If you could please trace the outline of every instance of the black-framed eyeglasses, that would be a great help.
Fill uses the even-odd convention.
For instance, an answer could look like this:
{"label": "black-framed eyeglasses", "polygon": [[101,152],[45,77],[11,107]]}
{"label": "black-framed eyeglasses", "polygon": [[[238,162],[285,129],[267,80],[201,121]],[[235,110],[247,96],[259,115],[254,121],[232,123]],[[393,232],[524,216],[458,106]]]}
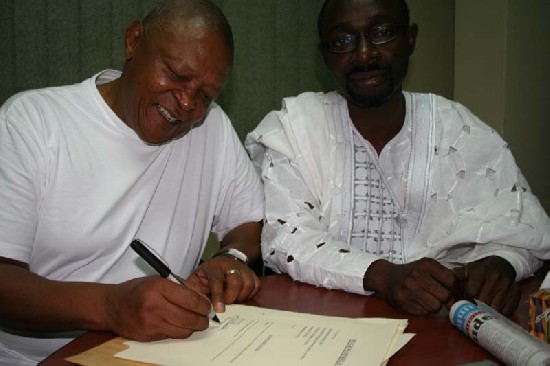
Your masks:
{"label": "black-framed eyeglasses", "polygon": [[379,25],[369,29],[366,33],[360,35],[350,34],[343,34],[333,37],[324,43],[324,45],[330,52],[338,54],[354,51],[357,47],[361,38],[366,38],[372,45],[380,45],[388,43],[397,38],[401,30],[409,27],[409,25],[393,25],[388,24],[384,25]]}

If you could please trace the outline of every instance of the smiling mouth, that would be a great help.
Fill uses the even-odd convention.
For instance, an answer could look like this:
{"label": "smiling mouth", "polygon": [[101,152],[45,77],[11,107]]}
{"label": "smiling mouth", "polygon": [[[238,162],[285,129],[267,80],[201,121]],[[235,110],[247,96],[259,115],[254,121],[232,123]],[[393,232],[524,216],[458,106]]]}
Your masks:
{"label": "smiling mouth", "polygon": [[174,125],[180,123],[181,121],[181,119],[174,117],[167,109],[162,106],[157,104],[156,107],[159,112],[169,123]]}

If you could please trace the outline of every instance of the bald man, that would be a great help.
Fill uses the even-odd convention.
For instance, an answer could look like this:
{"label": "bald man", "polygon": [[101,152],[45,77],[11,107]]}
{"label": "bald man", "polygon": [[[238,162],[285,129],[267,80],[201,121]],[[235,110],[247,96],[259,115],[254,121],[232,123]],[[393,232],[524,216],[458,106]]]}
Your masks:
{"label": "bald man", "polygon": [[[228,118],[214,101],[224,87],[232,70],[233,42],[230,26],[221,11],[209,1],[197,0],[162,1],[143,21],[134,21],[126,30],[124,47],[125,63],[122,71],[105,70],[79,84],[24,92],[9,99],[0,111],[0,295],[0,364],[34,365],[83,330],[109,330],[128,338],[144,341],[186,337],[208,327],[210,309],[223,313],[225,304],[244,300],[258,292],[259,280],[247,265],[259,257],[260,222],[264,212],[261,184]],[[134,238],[142,240],[167,261],[173,272],[187,280],[190,290],[158,276],[129,246]],[[216,233],[222,244],[220,253],[198,266],[210,231]]]}

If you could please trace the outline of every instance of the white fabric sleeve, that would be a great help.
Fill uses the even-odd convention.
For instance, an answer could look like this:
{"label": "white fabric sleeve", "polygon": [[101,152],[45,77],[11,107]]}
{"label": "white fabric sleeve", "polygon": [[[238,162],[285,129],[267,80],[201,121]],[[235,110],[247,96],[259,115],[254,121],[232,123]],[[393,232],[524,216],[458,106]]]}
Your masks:
{"label": "white fabric sleeve", "polygon": [[452,266],[463,265],[491,256],[497,256],[503,258],[511,264],[516,273],[516,281],[519,281],[532,275],[535,271],[541,267],[543,262],[535,257],[529,250],[516,247],[512,247],[492,242],[487,243],[476,243],[464,253],[460,253],[465,249],[465,245],[459,246],[462,250],[450,250],[445,257],[441,259],[442,263]]}
{"label": "white fabric sleeve", "polygon": [[240,225],[249,222],[258,222],[264,219],[264,206],[263,189],[261,181],[243,146],[225,113],[219,107],[220,119],[217,127],[225,131],[218,135],[219,141],[214,142],[219,152],[219,156],[224,162],[221,174],[223,180],[221,189],[217,198],[216,211],[212,230],[220,241],[230,231]]}
{"label": "white fabric sleeve", "polygon": [[432,174],[438,179],[432,190],[432,196],[443,198],[434,202],[420,239],[428,243],[428,247],[433,248],[433,256],[445,263],[464,264],[490,256],[498,256],[508,261],[515,268],[517,281],[528,277],[542,265],[541,259],[547,259],[550,240],[550,222],[544,210],[530,189],[514,159],[509,147],[499,134],[482,122],[465,107],[457,103],[447,104],[441,111],[441,122],[438,126],[446,131],[447,136],[440,140],[439,147],[440,152],[450,151],[446,154],[441,154]]}
{"label": "white fabric sleeve", "polygon": [[47,151],[40,122],[40,113],[29,103],[23,103],[16,97],[7,101],[0,111],[0,203],[0,256],[28,263],[30,259],[39,211],[39,204],[44,187],[47,165]]}
{"label": "white fabric sleeve", "polygon": [[261,168],[266,200],[266,220],[262,235],[262,254],[266,265],[277,272],[285,272],[296,280],[332,289],[338,289],[359,294],[371,294],[363,290],[363,277],[370,264],[380,257],[351,248],[346,242],[339,240],[328,231],[328,226],[322,212],[320,199],[314,196],[303,179],[297,166],[292,159],[274,150],[268,148],[263,155],[252,154],[255,161]]}

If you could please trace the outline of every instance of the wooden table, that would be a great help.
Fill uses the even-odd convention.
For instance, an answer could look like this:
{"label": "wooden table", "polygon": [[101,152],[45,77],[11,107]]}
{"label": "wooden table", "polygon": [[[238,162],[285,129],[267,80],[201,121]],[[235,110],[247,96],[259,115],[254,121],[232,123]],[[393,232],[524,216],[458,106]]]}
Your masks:
{"label": "wooden table", "polygon": [[[444,311],[429,317],[420,317],[408,316],[395,310],[383,300],[374,296],[364,296],[316,287],[294,281],[286,275],[270,275],[262,278],[262,288],[256,296],[246,304],[268,308],[334,316],[365,317],[408,318],[409,322],[406,332],[417,334],[408,344],[390,359],[389,366],[402,365],[458,365],[462,363],[489,360],[499,363],[496,359],[453,326],[448,319],[448,313]],[[92,331],[76,339],[51,355],[39,365],[45,366],[72,365],[64,358],[80,353],[115,337],[114,333],[106,332]],[[550,266],[546,265],[536,276],[522,282],[522,297],[520,305],[515,313],[511,318],[527,330],[528,323],[528,308],[529,294],[537,290]]]}

